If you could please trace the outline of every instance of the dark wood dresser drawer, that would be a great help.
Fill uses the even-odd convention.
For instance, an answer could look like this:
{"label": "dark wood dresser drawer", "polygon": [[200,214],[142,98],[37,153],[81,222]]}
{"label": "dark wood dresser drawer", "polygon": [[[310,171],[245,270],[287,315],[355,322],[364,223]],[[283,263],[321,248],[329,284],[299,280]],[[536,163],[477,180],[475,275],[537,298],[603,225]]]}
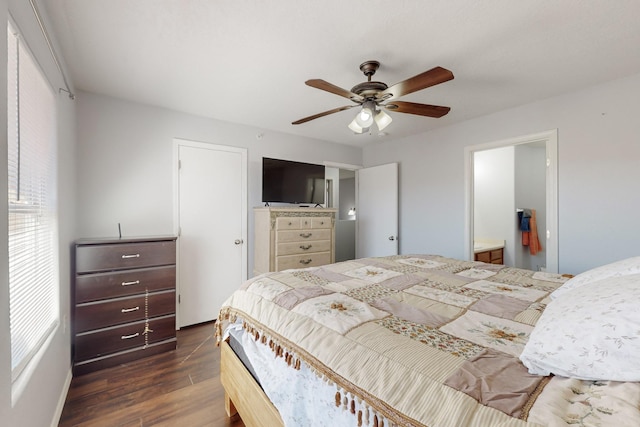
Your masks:
{"label": "dark wood dresser drawer", "polygon": [[176,278],[176,269],[174,265],[158,267],[126,270],[118,272],[113,272],[79,275],[76,279],[76,303],[81,303],[109,298],[120,297],[142,293],[175,288]]}
{"label": "dark wood dresser drawer", "polygon": [[76,254],[76,271],[80,274],[90,272],[107,271],[128,268],[137,268],[154,266],[175,264],[175,240],[171,241],[164,241],[117,244],[91,245],[85,245],[77,247]]}
{"label": "dark wood dresser drawer", "polygon": [[161,341],[175,337],[175,315],[162,317],[148,320],[148,328],[149,332],[145,333],[147,322],[144,320],[119,326],[95,330],[89,332],[81,333],[76,335],[76,360],[80,361],[98,357],[123,350]]}
{"label": "dark wood dresser drawer", "polygon": [[75,318],[76,332],[78,333],[100,328],[117,325],[149,318],[175,313],[175,290],[167,290],[147,295],[139,295],[102,301],[80,304],[76,306]]}

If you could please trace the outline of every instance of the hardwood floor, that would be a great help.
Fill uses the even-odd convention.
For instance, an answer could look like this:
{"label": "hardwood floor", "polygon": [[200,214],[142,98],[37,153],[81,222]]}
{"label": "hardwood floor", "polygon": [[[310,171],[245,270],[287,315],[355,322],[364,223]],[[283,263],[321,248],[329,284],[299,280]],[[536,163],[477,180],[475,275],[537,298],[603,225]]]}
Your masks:
{"label": "hardwood floor", "polygon": [[76,377],[72,380],[59,425],[61,427],[80,426],[84,427],[117,426],[128,427],[167,426],[196,427],[200,426],[245,427],[238,415],[228,419],[224,407],[224,391],[220,382],[220,349],[215,344],[214,323],[206,323],[177,331],[177,350],[143,359],[127,364]]}

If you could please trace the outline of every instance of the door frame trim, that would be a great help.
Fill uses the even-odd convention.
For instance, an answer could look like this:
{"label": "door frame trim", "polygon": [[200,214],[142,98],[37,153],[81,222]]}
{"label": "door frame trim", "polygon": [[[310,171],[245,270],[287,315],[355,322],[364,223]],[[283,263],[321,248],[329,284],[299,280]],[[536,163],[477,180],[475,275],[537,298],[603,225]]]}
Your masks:
{"label": "door frame trim", "polygon": [[474,196],[473,192],[474,182],[474,152],[537,142],[544,142],[546,147],[547,168],[546,173],[546,219],[547,229],[543,234],[547,252],[546,263],[546,271],[552,273],[558,273],[559,269],[558,232],[558,129],[553,129],[543,132],[464,147],[465,165],[465,252],[469,260],[473,260],[474,212]]}
{"label": "door frame trim", "polygon": [[[248,269],[248,191],[248,150],[245,148],[222,145],[174,137],[172,142],[173,146],[173,159],[172,163],[173,175],[173,226],[174,234],[180,238],[179,199],[179,150],[180,146],[195,148],[238,153],[241,155],[242,162],[241,169],[241,201],[242,205],[241,212],[241,222],[242,226],[241,237],[244,243],[242,245],[242,258],[241,262],[242,266],[242,282],[247,281]],[[180,329],[180,312],[178,300],[180,293],[181,286],[180,281],[180,256],[179,251],[180,245],[176,244],[176,329]]]}

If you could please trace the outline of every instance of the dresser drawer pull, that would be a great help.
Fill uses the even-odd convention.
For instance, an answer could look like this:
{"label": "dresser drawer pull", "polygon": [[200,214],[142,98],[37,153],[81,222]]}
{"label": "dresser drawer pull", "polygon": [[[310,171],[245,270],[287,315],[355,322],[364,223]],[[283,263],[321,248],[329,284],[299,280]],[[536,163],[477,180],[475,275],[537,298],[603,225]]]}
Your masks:
{"label": "dresser drawer pull", "polygon": [[135,280],[137,281],[123,282],[120,284],[123,286],[128,286],[133,285],[140,284],[140,282],[139,280]]}
{"label": "dresser drawer pull", "polygon": [[122,340],[134,338],[140,335],[139,333],[134,333],[136,334],[126,335],[121,336],[121,338]]}
{"label": "dresser drawer pull", "polygon": [[129,308],[125,308],[121,309],[122,314],[123,313],[127,313],[139,310],[139,306],[135,306],[137,307]]}
{"label": "dresser drawer pull", "polygon": [[140,256],[140,254],[128,254],[130,255],[125,254],[123,256],[122,254],[122,259],[137,258],[141,257]]}
{"label": "dresser drawer pull", "polygon": [[311,246],[313,245],[300,245],[299,248],[303,250],[307,250],[313,247]]}
{"label": "dresser drawer pull", "polygon": [[307,238],[311,237],[312,235],[312,233],[299,233],[300,237]]}
{"label": "dresser drawer pull", "polygon": [[312,259],[307,259],[305,260],[300,260],[299,262],[302,264],[306,265],[312,262]]}

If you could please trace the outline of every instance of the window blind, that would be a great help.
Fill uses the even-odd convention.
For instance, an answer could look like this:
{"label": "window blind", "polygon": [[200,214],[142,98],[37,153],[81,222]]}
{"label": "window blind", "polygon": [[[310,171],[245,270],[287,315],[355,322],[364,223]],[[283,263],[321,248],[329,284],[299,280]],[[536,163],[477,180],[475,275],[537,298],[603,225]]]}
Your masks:
{"label": "window blind", "polygon": [[59,290],[57,242],[56,159],[56,140],[57,128],[55,95],[30,53],[10,23],[8,27],[8,193],[8,230],[10,321],[12,379],[14,382],[55,329],[59,316]]}

